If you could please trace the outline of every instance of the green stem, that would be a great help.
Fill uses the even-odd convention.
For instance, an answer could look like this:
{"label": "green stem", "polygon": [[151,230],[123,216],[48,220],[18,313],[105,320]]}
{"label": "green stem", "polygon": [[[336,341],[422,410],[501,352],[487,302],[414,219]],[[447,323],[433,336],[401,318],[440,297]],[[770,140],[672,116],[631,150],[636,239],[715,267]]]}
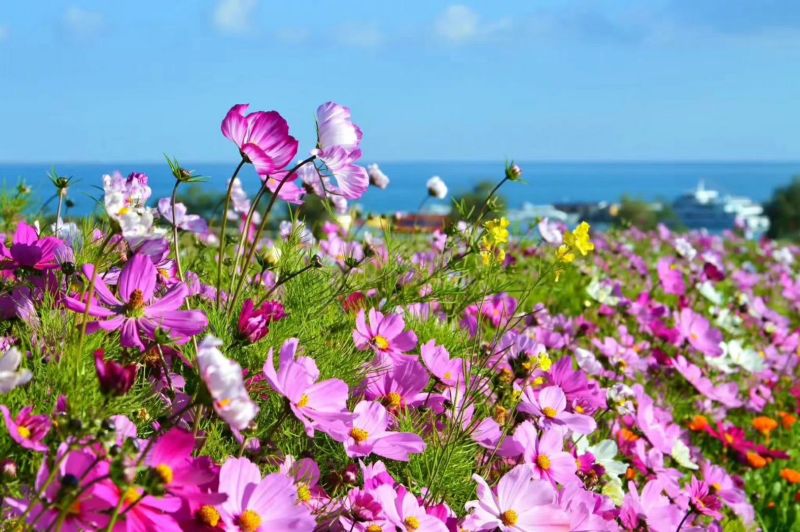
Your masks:
{"label": "green stem", "polygon": [[220,243],[217,269],[216,288],[216,307],[218,310],[221,300],[221,279],[222,265],[224,256],[225,244],[225,235],[227,224],[227,214],[230,204],[231,194],[234,182],[244,164],[248,161],[243,157],[241,161],[236,168],[230,179],[227,190],[225,200],[225,206],[222,215],[222,220],[220,236]]}
{"label": "green stem", "polygon": [[180,281],[183,282],[184,278],[180,254],[178,228],[176,222],[176,204],[177,192],[180,181],[176,180],[172,193],[171,199],[172,205],[172,214],[173,236],[173,244],[178,274]]}

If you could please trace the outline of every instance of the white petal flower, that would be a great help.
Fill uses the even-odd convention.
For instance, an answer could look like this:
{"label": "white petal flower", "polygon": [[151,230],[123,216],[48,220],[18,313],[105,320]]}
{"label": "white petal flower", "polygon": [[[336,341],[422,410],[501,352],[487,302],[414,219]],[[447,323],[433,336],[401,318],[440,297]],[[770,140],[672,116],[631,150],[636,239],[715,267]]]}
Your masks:
{"label": "white petal flower", "polygon": [[27,383],[32,377],[31,372],[26,369],[18,370],[19,366],[21,362],[22,356],[18,348],[12,347],[5,352],[0,359],[0,393],[4,394],[8,393],[17,387]]}

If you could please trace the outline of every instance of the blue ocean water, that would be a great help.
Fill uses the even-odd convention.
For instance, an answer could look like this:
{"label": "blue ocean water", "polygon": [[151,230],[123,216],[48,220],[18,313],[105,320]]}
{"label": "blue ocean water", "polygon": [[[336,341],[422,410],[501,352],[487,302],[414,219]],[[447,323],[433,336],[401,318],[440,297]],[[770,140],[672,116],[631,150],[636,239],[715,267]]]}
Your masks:
{"label": "blue ocean water", "polygon": [[[701,179],[708,188],[713,188],[723,193],[746,196],[756,201],[767,201],[775,188],[789,183],[793,176],[800,174],[800,162],[645,162],[641,163],[599,162],[578,163],[560,162],[519,162],[524,171],[524,183],[507,183],[502,191],[511,208],[521,207],[525,202],[535,203],[617,201],[625,194],[647,200],[669,200],[696,187]],[[367,212],[394,212],[400,210],[414,211],[425,196],[425,182],[433,175],[440,175],[449,186],[451,195],[443,203],[449,203],[450,197],[469,190],[480,181],[498,181],[502,177],[504,162],[378,162],[391,181],[390,187],[385,190],[371,189],[359,202]],[[21,178],[33,188],[37,203],[43,203],[55,192],[46,175],[53,166],[61,176],[72,176],[74,180],[69,196],[76,205],[69,213],[74,216],[91,212],[96,206],[95,198],[102,198],[102,175],[117,170],[125,174],[134,171],[148,173],[153,191],[153,202],[170,194],[173,180],[166,163],[60,163],[54,164],[0,164],[0,183],[13,188]],[[203,163],[183,164],[208,179],[199,186],[207,190],[222,193],[235,164]],[[242,176],[246,188],[254,194],[260,184],[253,170],[245,167]]]}

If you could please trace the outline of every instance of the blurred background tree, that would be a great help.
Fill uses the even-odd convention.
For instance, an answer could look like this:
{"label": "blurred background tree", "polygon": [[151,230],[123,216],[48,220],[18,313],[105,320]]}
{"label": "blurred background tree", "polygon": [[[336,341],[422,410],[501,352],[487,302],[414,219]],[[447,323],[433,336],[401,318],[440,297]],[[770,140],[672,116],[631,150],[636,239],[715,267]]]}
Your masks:
{"label": "blurred background tree", "polygon": [[771,238],[782,238],[800,241],[800,176],[796,176],[789,185],[776,189],[771,199],[765,206],[765,213],[770,221],[770,227],[766,235]]}
{"label": "blurred background tree", "polygon": [[661,223],[673,229],[678,229],[682,228],[681,222],[668,202],[661,201],[656,203],[652,203],[625,195],[622,199],[612,218],[614,226],[624,228],[631,227],[635,227],[641,230],[653,230]]}

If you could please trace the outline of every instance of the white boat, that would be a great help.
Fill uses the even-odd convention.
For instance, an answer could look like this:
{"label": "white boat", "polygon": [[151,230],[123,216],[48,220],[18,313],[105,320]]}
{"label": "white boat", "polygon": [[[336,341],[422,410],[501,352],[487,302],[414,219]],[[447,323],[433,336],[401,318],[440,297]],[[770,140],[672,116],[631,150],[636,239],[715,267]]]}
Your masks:
{"label": "white boat", "polygon": [[673,210],[688,229],[707,229],[711,231],[719,231],[741,227],[750,233],[764,233],[769,227],[769,220],[764,214],[763,206],[746,197],[726,195],[722,196],[718,191],[706,188],[701,180],[694,191],[679,196],[673,203]]}

